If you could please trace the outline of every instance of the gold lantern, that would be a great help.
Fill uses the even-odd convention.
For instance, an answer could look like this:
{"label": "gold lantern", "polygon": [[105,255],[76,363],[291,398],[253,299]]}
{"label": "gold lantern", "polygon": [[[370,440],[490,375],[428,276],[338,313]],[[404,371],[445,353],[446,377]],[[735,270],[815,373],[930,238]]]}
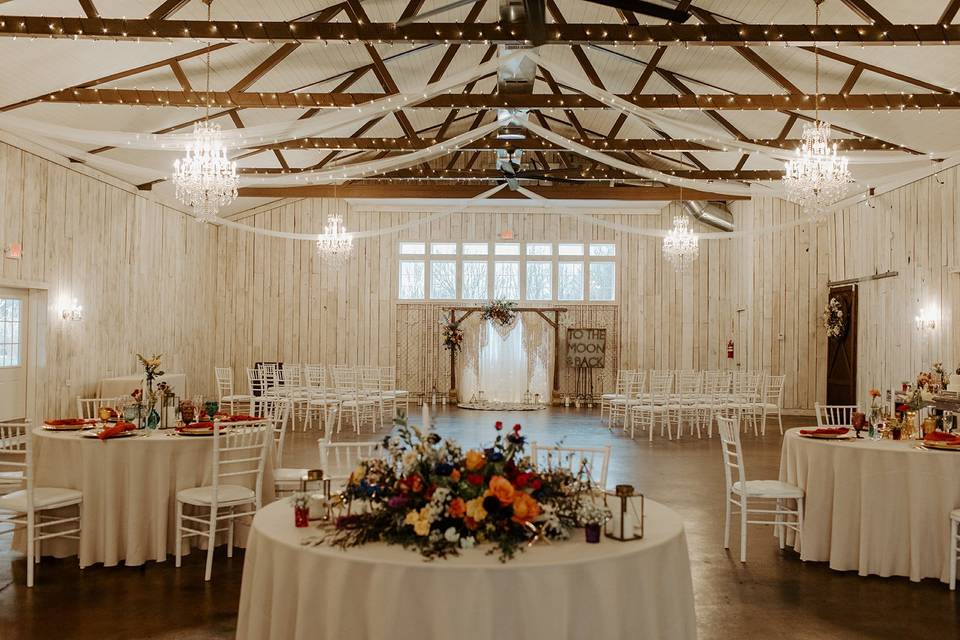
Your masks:
{"label": "gold lantern", "polygon": [[621,484],[616,486],[613,492],[605,492],[604,503],[612,511],[612,517],[607,523],[605,533],[606,537],[621,541],[642,539],[644,532],[644,498],[643,494],[636,493],[634,487],[628,484]]}

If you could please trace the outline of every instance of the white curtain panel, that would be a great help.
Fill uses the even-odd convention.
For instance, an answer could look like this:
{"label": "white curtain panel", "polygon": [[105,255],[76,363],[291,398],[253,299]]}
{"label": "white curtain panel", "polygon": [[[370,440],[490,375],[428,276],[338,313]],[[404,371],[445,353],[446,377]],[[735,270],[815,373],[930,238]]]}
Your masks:
{"label": "white curtain panel", "polygon": [[476,358],[459,358],[460,402],[469,402],[482,390],[486,401],[516,403],[522,402],[527,391],[532,395],[540,393],[541,401],[549,401],[552,375],[548,359],[536,352],[528,353],[527,345],[531,342],[525,339],[525,332],[542,330],[535,323],[528,328],[531,323],[524,321],[525,315],[521,314],[512,329],[503,338],[490,321],[468,326],[465,332],[465,342],[471,342],[467,349],[476,350]]}

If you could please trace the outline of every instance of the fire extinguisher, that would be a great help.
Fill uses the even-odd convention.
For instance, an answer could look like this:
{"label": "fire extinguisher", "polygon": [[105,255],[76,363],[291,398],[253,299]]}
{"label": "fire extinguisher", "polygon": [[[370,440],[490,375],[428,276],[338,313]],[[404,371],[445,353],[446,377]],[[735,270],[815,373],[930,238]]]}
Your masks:
{"label": "fire extinguisher", "polygon": [[726,349],[727,357],[729,359],[734,359],[734,342],[732,339],[728,341]]}

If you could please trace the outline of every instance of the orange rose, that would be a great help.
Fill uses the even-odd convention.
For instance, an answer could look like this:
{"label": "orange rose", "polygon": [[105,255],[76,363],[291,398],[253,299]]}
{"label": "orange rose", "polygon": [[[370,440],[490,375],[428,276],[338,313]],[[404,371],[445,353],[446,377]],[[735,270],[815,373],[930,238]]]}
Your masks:
{"label": "orange rose", "polygon": [[482,451],[474,450],[467,451],[465,464],[467,471],[475,471],[481,469],[486,463],[486,459],[484,454]]}
{"label": "orange rose", "polygon": [[493,495],[504,505],[513,503],[516,492],[510,481],[503,477],[497,475],[490,479],[487,495]]}
{"label": "orange rose", "polygon": [[466,504],[464,500],[458,497],[451,501],[448,507],[447,512],[448,516],[455,518],[463,518],[466,512]]}
{"label": "orange rose", "polygon": [[512,520],[521,524],[532,521],[540,515],[541,511],[540,506],[536,500],[526,493],[521,492],[517,492],[513,502],[513,513]]}
{"label": "orange rose", "polygon": [[458,469],[454,469],[451,473],[450,475],[451,481],[455,483],[460,481],[461,475],[460,471]]}

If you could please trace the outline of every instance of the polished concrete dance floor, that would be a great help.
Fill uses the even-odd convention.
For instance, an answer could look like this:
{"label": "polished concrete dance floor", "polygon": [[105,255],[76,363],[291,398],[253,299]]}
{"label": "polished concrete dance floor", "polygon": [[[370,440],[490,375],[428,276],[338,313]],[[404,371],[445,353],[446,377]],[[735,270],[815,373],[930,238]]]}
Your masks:
{"label": "polished concrete dance floor", "polygon": [[[609,483],[630,482],[651,498],[673,507],[685,520],[691,559],[700,639],[743,638],[838,639],[883,638],[960,638],[960,606],[944,584],[931,580],[911,584],[906,578],[859,577],[853,572],[837,573],[821,563],[803,563],[792,550],[780,551],[768,527],[752,527],[747,564],[739,563],[737,535],[732,539],[733,556],[722,549],[723,480],[718,439],[631,440],[618,431],[613,433],[600,426],[595,411],[558,408],[545,411],[502,414],[443,408],[434,416],[437,432],[458,438],[466,447],[491,439],[493,421],[522,422],[527,436],[538,442],[613,446]],[[25,558],[10,551],[10,534],[0,535],[0,638],[11,640],[30,638],[160,638],[164,639],[233,638],[243,565],[243,552],[228,560],[221,548],[215,560],[213,582],[203,583],[203,554],[193,553],[177,571],[172,559],[138,568],[93,566],[80,572],[74,559],[42,560],[34,589],[25,588]],[[774,424],[765,437],[743,436],[748,478],[777,478],[781,438]],[[315,466],[317,432],[295,432],[288,440],[285,466]],[[811,419],[789,418],[784,426],[808,424]],[[636,580],[657,580],[657,576],[638,575]]]}

